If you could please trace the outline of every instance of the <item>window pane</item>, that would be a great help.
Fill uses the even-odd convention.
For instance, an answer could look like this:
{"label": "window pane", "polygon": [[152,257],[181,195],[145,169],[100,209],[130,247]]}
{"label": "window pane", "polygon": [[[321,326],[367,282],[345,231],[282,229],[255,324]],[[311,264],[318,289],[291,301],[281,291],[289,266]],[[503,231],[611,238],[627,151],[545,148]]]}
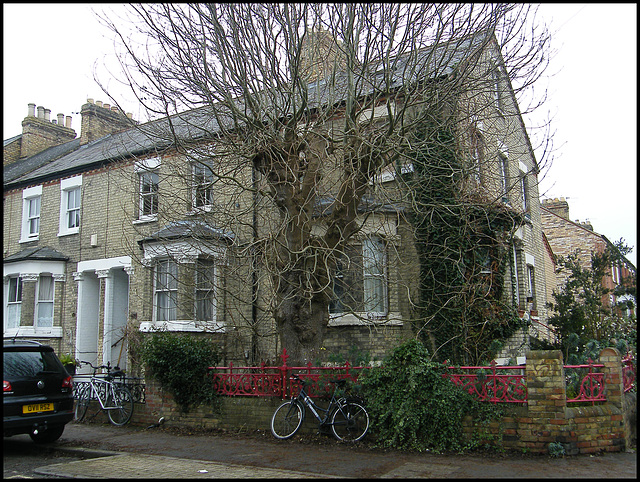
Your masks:
{"label": "window pane", "polygon": [[213,176],[209,167],[196,164],[193,167],[193,177],[194,203],[195,207],[209,206],[213,204],[212,189]]}
{"label": "window pane", "polygon": [[367,238],[363,243],[363,260],[364,282],[364,311],[380,313],[386,312],[385,277],[385,246],[382,240],[376,237]]}
{"label": "window pane", "polygon": [[10,303],[7,307],[7,328],[16,328],[20,325],[21,309],[21,303]]}
{"label": "window pane", "polygon": [[42,198],[39,197],[28,200],[28,217],[29,235],[37,235],[39,232],[40,210],[41,199]]}
{"label": "window pane", "polygon": [[177,316],[177,266],[175,262],[171,260],[159,261],[156,267],[155,286],[156,321],[175,321]]}
{"label": "window pane", "polygon": [[214,307],[214,292],[215,266],[213,260],[203,259],[197,260],[196,281],[196,319],[200,321],[213,321],[215,312]]}
{"label": "window pane", "polygon": [[69,210],[75,209],[80,207],[80,188],[78,188],[68,191],[67,192],[67,206]]}
{"label": "window pane", "polygon": [[9,281],[9,293],[8,302],[20,302],[22,299],[22,280],[17,277],[12,277]]}
{"label": "window pane", "polygon": [[41,198],[37,197],[29,200],[29,216],[30,218],[35,217],[39,217],[40,215],[40,202]]}
{"label": "window pane", "polygon": [[146,215],[157,214],[158,210],[158,188],[159,178],[157,173],[151,172],[145,172],[140,174],[140,205],[141,215]]}
{"label": "window pane", "polygon": [[379,278],[366,278],[364,283],[365,287],[365,303],[364,312],[372,312],[381,313],[387,311],[385,310],[384,287],[383,280]]}
{"label": "window pane", "polygon": [[38,302],[38,313],[36,327],[53,327],[53,302]]}
{"label": "window pane", "polygon": [[40,276],[39,281],[39,289],[38,300],[45,301],[53,301],[54,284],[52,276]]}

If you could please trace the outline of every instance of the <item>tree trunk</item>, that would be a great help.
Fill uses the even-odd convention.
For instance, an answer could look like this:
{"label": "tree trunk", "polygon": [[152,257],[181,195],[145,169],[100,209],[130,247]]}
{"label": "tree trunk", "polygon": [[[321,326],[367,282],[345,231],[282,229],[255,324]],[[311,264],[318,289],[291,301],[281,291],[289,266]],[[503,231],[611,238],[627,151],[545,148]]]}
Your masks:
{"label": "tree trunk", "polygon": [[282,344],[286,349],[289,356],[286,363],[290,366],[304,366],[310,362],[315,365],[319,358],[320,349],[322,345],[328,321],[328,302],[324,300],[322,296],[315,296],[310,300],[300,295],[288,293],[284,297],[282,293],[277,293],[280,301],[275,313],[275,317]]}

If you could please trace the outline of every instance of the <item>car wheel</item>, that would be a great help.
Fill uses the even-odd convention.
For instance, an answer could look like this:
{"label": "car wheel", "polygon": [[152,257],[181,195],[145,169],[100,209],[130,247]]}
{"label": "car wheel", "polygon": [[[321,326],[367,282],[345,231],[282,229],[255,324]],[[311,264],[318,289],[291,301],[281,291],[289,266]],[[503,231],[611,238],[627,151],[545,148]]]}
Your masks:
{"label": "car wheel", "polygon": [[53,425],[55,426],[50,426],[45,430],[38,430],[38,434],[31,433],[29,434],[32,440],[36,443],[50,443],[55,441],[59,439],[63,432],[65,427],[64,425]]}

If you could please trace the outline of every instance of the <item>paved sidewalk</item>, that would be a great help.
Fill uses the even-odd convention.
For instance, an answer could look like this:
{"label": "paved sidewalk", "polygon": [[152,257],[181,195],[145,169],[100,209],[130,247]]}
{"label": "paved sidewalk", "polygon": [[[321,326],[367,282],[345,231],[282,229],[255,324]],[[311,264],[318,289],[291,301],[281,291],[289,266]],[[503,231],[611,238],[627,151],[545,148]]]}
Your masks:
{"label": "paved sidewalk", "polygon": [[182,479],[195,478],[211,479],[232,478],[327,478],[327,475],[257,467],[233,465],[208,461],[151,455],[123,453],[114,455],[51,465],[39,468],[34,471],[38,474],[69,478],[124,479],[168,479],[178,478]]}
{"label": "paved sidewalk", "polygon": [[117,427],[100,423],[72,423],[68,424],[60,440],[50,447],[87,459],[39,467],[36,472],[42,475],[72,478],[356,478],[597,478],[637,478],[637,460],[635,451],[558,458],[512,454],[437,455],[429,453],[411,453],[374,449],[370,443],[360,443],[355,446],[340,443],[328,437],[313,438],[297,436],[290,440],[276,441],[269,433],[237,435],[205,433],[185,430],[177,431],[167,427],[145,429],[131,426]]}

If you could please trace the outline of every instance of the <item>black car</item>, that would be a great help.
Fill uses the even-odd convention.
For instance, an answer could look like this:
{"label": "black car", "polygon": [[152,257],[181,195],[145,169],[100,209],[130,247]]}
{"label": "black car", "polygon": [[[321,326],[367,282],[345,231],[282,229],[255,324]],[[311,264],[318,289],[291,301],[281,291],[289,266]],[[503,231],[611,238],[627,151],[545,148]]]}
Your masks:
{"label": "black car", "polygon": [[59,360],[52,347],[37,342],[4,340],[3,349],[3,393],[3,431],[5,437],[18,434],[29,434],[35,443],[47,443],[55,441],[62,435],[66,423],[72,420],[74,415],[73,380]]}

